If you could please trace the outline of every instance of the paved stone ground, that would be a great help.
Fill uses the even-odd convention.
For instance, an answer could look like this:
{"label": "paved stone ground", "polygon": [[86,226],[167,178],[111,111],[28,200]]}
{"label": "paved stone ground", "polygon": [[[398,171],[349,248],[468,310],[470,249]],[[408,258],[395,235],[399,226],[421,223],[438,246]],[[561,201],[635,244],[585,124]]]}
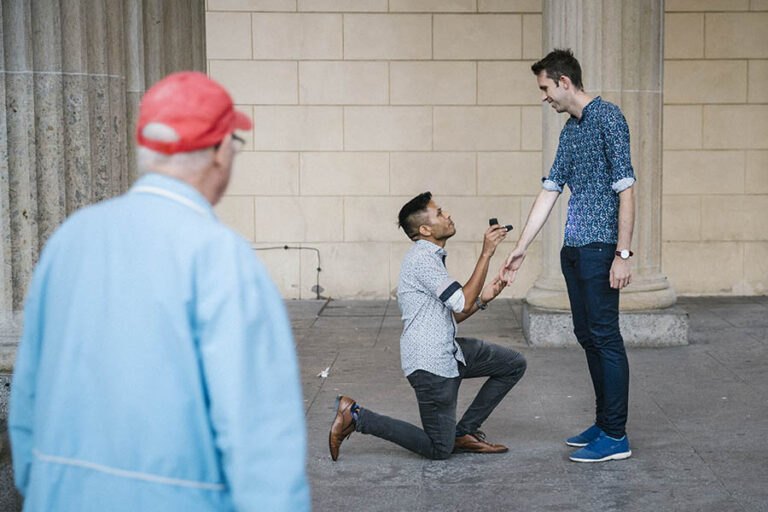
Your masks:
{"label": "paved stone ground", "polygon": [[[580,349],[531,348],[525,344],[520,327],[520,302],[498,301],[460,326],[460,333],[517,347],[528,359],[528,372],[483,426],[491,441],[509,445],[509,453],[501,455],[457,455],[446,461],[429,461],[375,437],[355,434],[342,445],[340,460],[332,463],[326,446],[335,395],[345,393],[375,411],[420,424],[415,398],[399,367],[399,315],[395,301],[372,301],[288,302],[298,346],[309,432],[308,468],[312,489],[314,510],[397,511],[503,511],[610,510],[749,511],[768,510],[768,297],[681,299],[679,304],[690,313],[690,345],[685,347],[629,350],[631,376],[629,433],[633,455],[630,460],[596,464],[570,463],[564,439],[592,424],[593,399],[584,356]],[[458,405],[463,412],[482,381],[464,381]],[[330,366],[328,379],[315,376]]]}

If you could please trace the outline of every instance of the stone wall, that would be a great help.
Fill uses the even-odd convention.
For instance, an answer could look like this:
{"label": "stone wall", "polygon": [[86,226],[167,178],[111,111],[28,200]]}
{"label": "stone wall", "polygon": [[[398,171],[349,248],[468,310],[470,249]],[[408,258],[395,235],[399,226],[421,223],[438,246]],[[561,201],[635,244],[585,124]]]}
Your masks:
{"label": "stone wall", "polygon": [[768,294],[768,123],[768,2],[755,0],[703,1],[668,0],[666,4],[665,33],[665,55],[663,268],[680,294]]}
{"label": "stone wall", "polygon": [[[322,288],[333,297],[387,297],[396,287],[400,260],[410,244],[394,224],[398,209],[410,197],[428,188],[453,215],[459,231],[450,244],[449,269],[461,280],[469,276],[489,216],[514,224],[516,229],[499,250],[494,268],[516,239],[538,188],[541,171],[541,107],[530,64],[541,56],[541,0],[208,0],[206,23],[209,74],[229,87],[237,103],[255,117],[246,152],[238,157],[230,191],[216,211],[258,248],[288,245],[318,247],[323,257]],[[663,271],[679,294],[765,294],[768,281],[768,230],[760,220],[768,213],[768,133],[765,80],[767,52],[768,1],[666,1],[664,144]],[[307,251],[260,251],[260,255],[286,298],[314,298],[316,255]],[[515,285],[504,294],[522,298],[541,270],[538,242],[532,249]]]}
{"label": "stone wall", "polygon": [[[414,195],[428,189],[453,216],[458,232],[450,244],[449,269],[463,278],[470,276],[490,216],[515,226],[511,239],[515,240],[540,184],[541,152],[541,121],[538,94],[529,66],[541,53],[541,5],[539,1],[439,1],[390,0],[269,2],[209,0],[206,20],[209,73],[232,91],[235,101],[254,117],[255,127],[246,152],[237,158],[231,189],[216,211],[258,248],[286,244],[319,247],[324,263],[320,281],[326,295],[337,297],[387,297],[396,288],[400,261],[411,244],[396,226],[397,210]],[[259,252],[286,298],[315,298],[315,254],[301,251]],[[521,298],[538,274],[538,246],[531,251],[528,266],[511,293]],[[512,245],[509,241],[500,249],[495,268]]]}

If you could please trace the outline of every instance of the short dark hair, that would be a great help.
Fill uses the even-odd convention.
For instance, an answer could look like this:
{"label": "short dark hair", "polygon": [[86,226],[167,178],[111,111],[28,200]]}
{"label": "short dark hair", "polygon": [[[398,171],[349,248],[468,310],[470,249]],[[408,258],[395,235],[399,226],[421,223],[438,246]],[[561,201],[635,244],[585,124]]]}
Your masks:
{"label": "short dark hair", "polygon": [[562,76],[567,76],[571,81],[579,90],[583,90],[581,67],[578,61],[574,56],[570,49],[555,49],[548,54],[542,59],[535,63],[531,67],[534,75],[538,76],[541,71],[546,71],[546,76],[557,83]]}
{"label": "short dark hair", "polygon": [[432,200],[432,193],[428,191],[418,195],[406,203],[401,209],[398,215],[398,224],[412,241],[418,235],[418,229],[422,224],[419,214],[426,212],[428,203]]}

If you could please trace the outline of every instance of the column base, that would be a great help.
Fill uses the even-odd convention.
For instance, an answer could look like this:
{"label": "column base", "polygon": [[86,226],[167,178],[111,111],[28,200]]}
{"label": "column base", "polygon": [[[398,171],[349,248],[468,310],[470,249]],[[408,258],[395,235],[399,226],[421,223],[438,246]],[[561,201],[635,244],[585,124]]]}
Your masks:
{"label": "column base", "polygon": [[[689,314],[680,307],[670,307],[664,309],[621,311],[619,320],[621,332],[626,346],[661,347],[688,345]],[[573,329],[570,311],[539,308],[524,302],[522,314],[523,333],[529,345],[549,347],[574,346],[578,345]]]}

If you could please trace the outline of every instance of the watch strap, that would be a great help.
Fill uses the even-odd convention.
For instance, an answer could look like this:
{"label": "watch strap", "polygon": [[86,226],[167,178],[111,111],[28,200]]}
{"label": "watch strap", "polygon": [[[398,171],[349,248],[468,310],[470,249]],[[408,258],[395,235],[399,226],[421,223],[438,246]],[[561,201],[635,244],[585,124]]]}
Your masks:
{"label": "watch strap", "polygon": [[487,304],[482,303],[479,296],[478,295],[475,302],[479,309],[483,310],[487,309]]}

